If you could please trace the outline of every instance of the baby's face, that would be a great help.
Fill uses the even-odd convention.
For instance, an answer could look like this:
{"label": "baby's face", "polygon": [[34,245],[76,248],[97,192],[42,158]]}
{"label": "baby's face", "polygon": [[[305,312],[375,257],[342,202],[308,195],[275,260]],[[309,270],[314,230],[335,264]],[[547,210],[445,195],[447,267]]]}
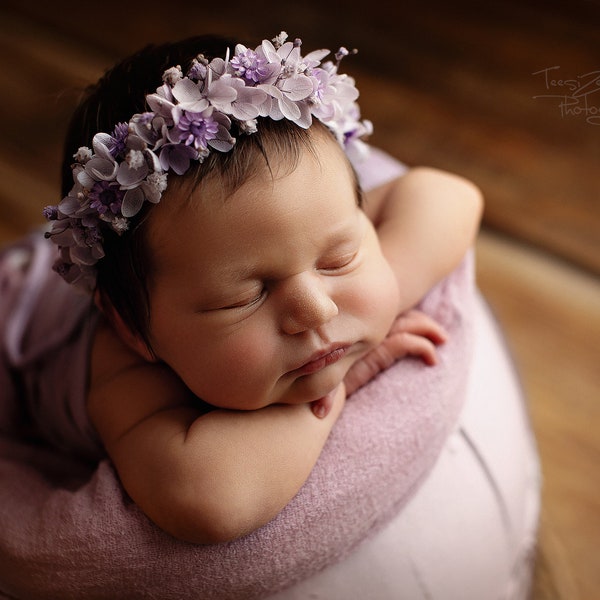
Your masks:
{"label": "baby's face", "polygon": [[385,337],[398,310],[398,290],[392,271],[382,254],[373,226],[358,206],[353,177],[344,155],[333,140],[321,135],[315,140],[316,157],[305,149],[295,170],[255,177],[225,199],[219,186],[211,181],[195,192],[202,197],[183,204],[178,209],[168,208],[168,201],[154,208],[149,242],[157,268],[151,292],[150,340],[157,356],[168,364],[197,396],[216,407],[250,410],[277,403],[295,404],[318,400],[334,389],[343,379],[350,366]]}

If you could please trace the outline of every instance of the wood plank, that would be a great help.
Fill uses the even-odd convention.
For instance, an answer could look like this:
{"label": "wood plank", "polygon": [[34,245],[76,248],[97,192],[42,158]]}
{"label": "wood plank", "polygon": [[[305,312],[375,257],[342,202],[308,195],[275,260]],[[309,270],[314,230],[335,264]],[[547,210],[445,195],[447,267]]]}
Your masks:
{"label": "wood plank", "polygon": [[551,562],[561,589],[571,592],[563,598],[593,598],[600,588],[600,564],[596,550],[600,536],[600,447],[598,433],[600,418],[600,379],[598,341],[600,337],[600,280],[583,272],[579,272],[537,251],[500,236],[485,232],[479,238],[477,247],[479,284],[504,328],[527,394],[531,416],[541,456],[544,476],[542,553]]}

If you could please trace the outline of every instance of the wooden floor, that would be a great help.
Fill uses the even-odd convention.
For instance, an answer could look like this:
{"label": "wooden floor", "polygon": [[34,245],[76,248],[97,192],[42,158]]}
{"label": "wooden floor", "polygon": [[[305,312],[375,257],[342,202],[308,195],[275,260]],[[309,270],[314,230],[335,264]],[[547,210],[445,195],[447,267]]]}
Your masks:
{"label": "wooden floor", "polygon": [[345,65],[357,77],[364,116],[373,120],[377,131],[372,141],[411,165],[428,164],[467,175],[483,189],[486,199],[485,227],[478,243],[478,274],[480,285],[504,326],[524,382],[543,463],[545,481],[543,518],[535,596],[536,600],[590,600],[600,596],[600,280],[600,101],[599,4],[591,0],[537,0],[526,2],[504,0],[413,3],[310,0],[284,4],[266,0],[221,3],[217,8],[186,0],[85,3],[79,0],[49,2],[45,5],[5,0],[0,9],[0,81],[3,91],[0,106],[0,243],[12,240],[40,222],[41,207],[58,201],[61,137],[81,89],[117,59],[150,41],[162,41],[202,32],[223,33],[254,41],[286,29],[292,37],[303,36],[306,48],[354,46],[361,51]]}

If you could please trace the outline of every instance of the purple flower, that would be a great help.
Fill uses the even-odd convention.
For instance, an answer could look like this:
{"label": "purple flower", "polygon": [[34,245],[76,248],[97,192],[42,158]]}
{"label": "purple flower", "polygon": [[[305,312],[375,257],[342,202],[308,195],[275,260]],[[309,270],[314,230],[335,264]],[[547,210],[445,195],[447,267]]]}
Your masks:
{"label": "purple flower", "polygon": [[[209,146],[213,149],[215,149],[221,152],[227,152],[231,150],[235,143],[235,139],[230,135],[231,121],[228,116],[218,111],[213,111],[213,117],[218,126],[215,138],[209,141]],[[202,161],[208,153],[208,148],[205,153],[199,160]]]}
{"label": "purple flower", "polygon": [[46,206],[43,210],[43,214],[46,219],[50,221],[52,220],[56,220],[58,217],[58,207],[56,206]]}
{"label": "purple flower", "polygon": [[218,130],[218,123],[212,118],[212,108],[203,111],[199,113],[183,111],[173,132],[177,142],[183,143],[187,146],[192,146],[198,150],[202,150],[206,149],[208,145],[208,141],[215,138]]}
{"label": "purple flower", "polygon": [[76,182],[84,188],[89,190],[99,181],[113,181],[116,175],[118,168],[118,163],[109,150],[107,145],[111,142],[113,136],[103,133],[99,133],[94,136],[93,141],[94,155],[85,164],[85,166],[77,165],[74,169],[73,174]]}
{"label": "purple flower", "polygon": [[312,119],[309,106],[306,100],[313,95],[315,84],[311,78],[298,75],[283,80],[279,86],[267,85],[259,85],[260,89],[264,91],[270,96],[272,101],[263,103],[260,108],[260,112],[261,116],[268,116],[274,120],[285,118],[295,123],[300,127],[307,128],[311,125]]}
{"label": "purple flower", "polygon": [[[226,115],[231,115],[236,119],[242,121],[252,120],[260,115],[260,107],[265,101],[267,97],[266,92],[254,87],[246,86],[242,80],[228,74],[223,76],[208,86],[207,97],[211,104],[217,111]],[[218,113],[214,111],[213,116],[216,120]]]}
{"label": "purple flower", "polygon": [[[121,206],[121,214],[126,218],[134,217],[139,211],[144,203],[145,197],[144,192],[141,186],[136,186],[126,191]],[[112,224],[112,219],[109,220]]]}
{"label": "purple flower", "polygon": [[147,145],[143,138],[134,134],[130,134],[127,141],[127,151],[123,161],[119,164],[116,176],[116,180],[122,189],[129,190],[137,188],[150,172],[160,167],[157,157],[152,151],[148,150]]}
{"label": "purple flower", "polygon": [[86,245],[91,247],[103,241],[103,237],[98,227],[87,227],[84,232],[84,238]]}
{"label": "purple flower", "polygon": [[168,123],[172,117],[172,111],[175,105],[172,90],[167,84],[162,84],[164,85],[158,88],[157,89],[156,93],[146,96],[146,101],[152,112],[157,116],[163,117]]}
{"label": "purple flower", "polygon": [[106,142],[106,146],[111,155],[115,157],[121,154],[126,149],[126,141],[129,131],[129,127],[128,123],[118,123],[115,127],[110,137]]}
{"label": "purple flower", "polygon": [[154,146],[158,141],[162,139],[162,128],[165,122],[164,117],[155,115],[152,111],[135,115],[130,122],[131,132],[129,138],[136,136],[145,142],[147,146]]}
{"label": "purple flower", "polygon": [[159,156],[161,168],[165,171],[172,169],[176,174],[181,175],[185,173],[189,169],[190,161],[198,159],[198,151],[191,147],[175,143],[166,144],[161,147]]}
{"label": "purple flower", "polygon": [[197,58],[193,59],[192,64],[189,71],[187,75],[189,78],[197,81],[206,79],[207,73],[207,68],[208,62],[203,55],[199,55]]}
{"label": "purple flower", "polygon": [[268,61],[263,57],[259,56],[256,52],[250,49],[245,49],[231,59],[230,63],[234,70],[236,75],[240,76],[252,83],[260,83],[267,79],[271,74],[271,70],[268,65]]}
{"label": "purple flower", "polygon": [[101,215],[103,215],[109,211],[114,215],[118,215],[120,211],[124,193],[117,184],[106,181],[100,181],[95,184],[89,193],[90,207]]}

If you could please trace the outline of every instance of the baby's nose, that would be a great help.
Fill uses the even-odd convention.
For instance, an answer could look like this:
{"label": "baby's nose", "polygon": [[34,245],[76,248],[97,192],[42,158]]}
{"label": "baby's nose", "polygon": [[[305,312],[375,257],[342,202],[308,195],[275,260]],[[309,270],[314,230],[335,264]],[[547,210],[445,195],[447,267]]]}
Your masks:
{"label": "baby's nose", "polygon": [[284,289],[280,290],[284,299],[284,305],[282,311],[282,328],[284,332],[291,335],[317,328],[326,323],[338,314],[338,307],[331,297],[320,275],[316,273],[303,273],[292,278],[284,284]]}

